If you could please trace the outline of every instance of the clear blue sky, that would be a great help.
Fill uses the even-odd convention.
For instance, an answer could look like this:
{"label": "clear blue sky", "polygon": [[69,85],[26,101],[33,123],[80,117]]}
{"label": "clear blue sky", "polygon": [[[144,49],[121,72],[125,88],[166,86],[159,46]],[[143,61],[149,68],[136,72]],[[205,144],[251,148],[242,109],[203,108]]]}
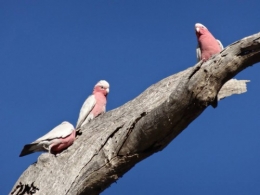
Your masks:
{"label": "clear blue sky", "polygon": [[[152,0],[104,1],[31,1],[1,1],[0,0],[0,84],[1,94],[0,103],[1,135],[0,188],[1,194],[7,194],[22,173],[28,166],[36,161],[40,153],[33,154],[22,158],[18,157],[23,145],[32,142],[66,119],[75,125],[81,105],[92,90],[94,84],[102,78],[110,82],[111,86],[107,107],[108,111],[118,107],[137,96],[151,85],[168,76],[194,65],[196,61],[195,48],[197,43],[193,24],[199,22],[205,25],[226,46],[237,40],[260,31],[259,1],[226,0],[210,1],[158,1]],[[236,78],[251,80],[246,94],[233,96],[220,102],[217,109],[209,108],[164,150],[139,163],[116,183],[106,190],[103,195],[123,194],[128,195],[158,194],[171,195],[209,194],[213,195],[226,194],[260,194],[260,164],[259,75],[260,69],[259,64],[240,73]]]}

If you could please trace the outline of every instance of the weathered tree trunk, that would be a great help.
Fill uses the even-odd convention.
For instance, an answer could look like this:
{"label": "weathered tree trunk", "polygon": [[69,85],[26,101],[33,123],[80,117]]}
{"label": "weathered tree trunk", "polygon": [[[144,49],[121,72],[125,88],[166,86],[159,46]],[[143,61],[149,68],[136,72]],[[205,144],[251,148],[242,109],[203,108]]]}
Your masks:
{"label": "weathered tree trunk", "polygon": [[74,195],[91,195],[100,193],[130,169],[137,163],[156,152],[163,149],[210,105],[215,105],[217,100],[231,95],[246,92],[246,81],[238,81],[231,78],[244,69],[260,61],[260,33],[258,33],[238,41],[225,48],[222,52],[203,64],[199,63],[193,67],[174,75],[170,76],[151,86],[136,98],[120,107],[102,115],[84,126],[83,133],[70,148],[56,157],[47,153],[40,155],[38,159],[37,163],[31,165],[20,177],[13,188],[11,194],[24,194],[61,195],[65,194]]}

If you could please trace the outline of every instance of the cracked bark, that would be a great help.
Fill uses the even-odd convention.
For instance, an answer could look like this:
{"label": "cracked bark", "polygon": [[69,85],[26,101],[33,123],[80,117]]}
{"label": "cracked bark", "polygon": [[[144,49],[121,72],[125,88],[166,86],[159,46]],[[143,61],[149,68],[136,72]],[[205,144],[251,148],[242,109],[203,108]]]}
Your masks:
{"label": "cracked bark", "polygon": [[130,169],[137,163],[150,155],[163,149],[211,104],[217,99],[219,100],[234,94],[238,94],[246,92],[246,84],[247,80],[236,80],[231,78],[244,69],[260,61],[260,33],[258,33],[238,41],[228,46],[219,54],[215,56],[205,63],[199,63],[192,67],[166,78],[151,86],[136,98],[120,107],[104,114],[87,124],[83,127],[82,134],[71,147],[56,157],[47,153],[40,155],[36,163],[29,166],[20,177],[14,186],[11,192],[13,194],[29,194],[30,186],[34,187],[33,194],[53,195],[54,194],[81,195],[85,194],[92,195],[98,194],[104,190]]}

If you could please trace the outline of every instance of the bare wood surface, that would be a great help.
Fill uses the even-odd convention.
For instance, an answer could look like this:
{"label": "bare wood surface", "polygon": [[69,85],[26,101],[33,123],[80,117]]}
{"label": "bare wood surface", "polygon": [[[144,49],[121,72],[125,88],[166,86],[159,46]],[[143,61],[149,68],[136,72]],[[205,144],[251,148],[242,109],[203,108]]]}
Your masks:
{"label": "bare wood surface", "polygon": [[247,80],[229,80],[244,69],[260,61],[260,33],[258,33],[238,41],[228,46],[219,54],[215,56],[205,63],[201,64],[200,62],[193,67],[168,77],[151,86],[136,98],[120,107],[104,114],[87,124],[83,127],[82,134],[69,149],[65,151],[56,157],[47,153],[40,155],[36,163],[28,167],[18,180],[12,189],[11,194],[34,194],[51,195],[55,194],[80,195],[86,194],[89,195],[98,194],[108,187],[137,163],[150,155],[163,149],[211,104],[215,104],[216,99],[222,99],[234,94],[238,94],[246,92],[246,84]]}

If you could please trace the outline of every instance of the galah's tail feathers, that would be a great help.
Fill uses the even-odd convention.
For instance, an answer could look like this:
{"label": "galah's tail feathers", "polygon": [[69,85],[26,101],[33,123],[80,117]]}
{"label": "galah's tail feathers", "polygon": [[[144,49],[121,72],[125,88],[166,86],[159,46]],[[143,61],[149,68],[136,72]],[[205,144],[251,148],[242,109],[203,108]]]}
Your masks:
{"label": "galah's tail feathers", "polygon": [[46,151],[44,148],[37,143],[32,143],[34,144],[29,144],[25,145],[19,156],[20,157],[30,154],[35,152]]}

